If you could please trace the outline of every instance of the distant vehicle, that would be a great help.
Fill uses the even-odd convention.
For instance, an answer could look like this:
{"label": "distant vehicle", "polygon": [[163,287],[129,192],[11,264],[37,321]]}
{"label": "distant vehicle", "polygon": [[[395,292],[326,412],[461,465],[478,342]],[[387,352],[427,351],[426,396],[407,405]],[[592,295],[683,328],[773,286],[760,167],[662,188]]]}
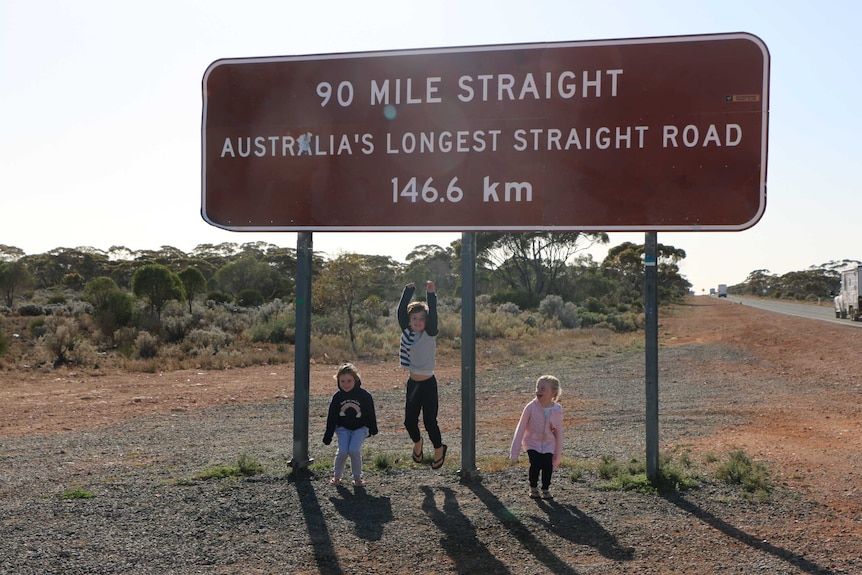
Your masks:
{"label": "distant vehicle", "polygon": [[725,284],[719,284],[718,287],[718,296],[719,298],[723,297],[726,298],[728,293],[727,290],[727,285]]}
{"label": "distant vehicle", "polygon": [[849,319],[856,321],[860,321],[860,310],[862,310],[862,297],[860,297],[860,283],[862,283],[862,265],[855,265],[840,271],[840,290],[838,295],[834,299],[834,303],[836,318],[845,319]]}
{"label": "distant vehicle", "polygon": [[710,295],[712,296],[716,295],[716,288],[710,288]]}

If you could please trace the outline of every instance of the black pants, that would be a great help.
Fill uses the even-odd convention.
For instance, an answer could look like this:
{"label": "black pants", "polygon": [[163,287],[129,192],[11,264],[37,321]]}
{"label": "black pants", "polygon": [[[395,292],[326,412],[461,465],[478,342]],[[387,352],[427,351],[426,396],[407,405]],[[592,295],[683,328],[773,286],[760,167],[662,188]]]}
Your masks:
{"label": "black pants", "polygon": [[442,447],[442,436],[437,422],[438,404],[437,377],[433,376],[428,379],[418,382],[408,378],[406,396],[404,425],[413,443],[421,441],[421,436],[418,423],[420,412],[422,413],[424,427],[435,449]]}
{"label": "black pants", "polygon": [[541,472],[542,484],[541,482],[542,489],[549,489],[553,470],[553,453],[541,453],[532,449],[527,451],[530,464],[528,475],[530,487],[537,487],[540,473]]}

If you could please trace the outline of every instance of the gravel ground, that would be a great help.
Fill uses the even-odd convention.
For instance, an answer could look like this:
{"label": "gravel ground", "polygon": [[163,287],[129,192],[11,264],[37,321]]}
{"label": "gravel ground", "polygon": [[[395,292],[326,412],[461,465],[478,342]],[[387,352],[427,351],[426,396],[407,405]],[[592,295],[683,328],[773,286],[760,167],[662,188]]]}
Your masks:
{"label": "gravel ground", "polygon": [[[538,374],[554,373],[563,380],[566,429],[565,456],[570,464],[612,455],[622,462],[644,455],[643,346],[604,347],[600,340],[591,354],[545,353],[540,362],[517,353],[477,374],[477,479],[461,481],[460,381],[451,375],[441,378],[441,421],[450,456],[441,471],[430,470],[429,462],[417,465],[409,461],[410,445],[400,423],[403,389],[397,384],[372,386],[381,432],[366,442],[365,486],[327,484],[335,447],[321,444],[328,393],[311,393],[310,452],[316,461],[307,472],[291,474],[293,404],[288,398],[151,413],[96,427],[74,427],[55,433],[0,436],[0,574],[56,574],[413,573],[596,573],[862,573],[862,515],[854,486],[852,506],[840,507],[818,499],[792,481],[778,479],[768,502],[753,501],[738,488],[705,480],[698,489],[662,496],[605,490],[593,472],[574,481],[570,468],[554,474],[552,501],[527,498],[525,456],[517,465],[504,462],[513,429]],[[698,463],[734,429],[743,429],[779,395],[810,387],[820,376],[776,368],[748,347],[724,340],[705,342],[680,340],[660,349],[661,450],[687,454]],[[264,465],[263,473],[244,478],[198,479],[197,474],[216,465],[233,465],[245,453]],[[67,499],[62,495],[78,488],[93,493],[93,498]],[[385,455],[393,467],[379,471],[374,460]],[[662,340],[673,339],[673,323],[663,329]],[[685,310],[685,314],[722,311],[718,310]],[[88,408],[77,405],[83,422]]]}

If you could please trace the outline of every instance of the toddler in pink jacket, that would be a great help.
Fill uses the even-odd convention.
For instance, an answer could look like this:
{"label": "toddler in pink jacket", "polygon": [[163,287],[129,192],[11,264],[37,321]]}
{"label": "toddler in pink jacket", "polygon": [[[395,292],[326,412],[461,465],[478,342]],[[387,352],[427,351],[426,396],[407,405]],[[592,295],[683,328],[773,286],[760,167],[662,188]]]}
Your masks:
{"label": "toddler in pink jacket", "polygon": [[557,403],[561,392],[560,380],[552,375],[544,375],[538,378],[536,385],[536,396],[523,410],[512,441],[510,457],[513,461],[518,461],[522,446],[527,452],[530,464],[528,475],[531,497],[535,498],[539,497],[539,479],[541,474],[541,498],[551,499],[550,488],[552,472],[558,469],[562,455],[563,433],[562,407]]}

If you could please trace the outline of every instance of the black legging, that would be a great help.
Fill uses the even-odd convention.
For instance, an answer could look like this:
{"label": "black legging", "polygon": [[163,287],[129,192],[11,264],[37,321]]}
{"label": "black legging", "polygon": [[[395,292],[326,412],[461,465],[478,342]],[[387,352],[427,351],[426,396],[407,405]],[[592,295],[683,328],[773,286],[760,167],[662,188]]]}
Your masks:
{"label": "black legging", "polygon": [[540,470],[542,475],[542,489],[549,489],[553,470],[553,453],[541,453],[531,449],[527,451],[530,463],[528,475],[530,487],[536,487],[538,484]]}
{"label": "black legging", "polygon": [[442,447],[442,436],[437,422],[438,406],[437,378],[433,376],[428,379],[416,382],[412,378],[408,379],[406,396],[404,425],[411,439],[415,443],[422,440],[418,423],[420,411],[422,412],[424,426],[435,449]]}

